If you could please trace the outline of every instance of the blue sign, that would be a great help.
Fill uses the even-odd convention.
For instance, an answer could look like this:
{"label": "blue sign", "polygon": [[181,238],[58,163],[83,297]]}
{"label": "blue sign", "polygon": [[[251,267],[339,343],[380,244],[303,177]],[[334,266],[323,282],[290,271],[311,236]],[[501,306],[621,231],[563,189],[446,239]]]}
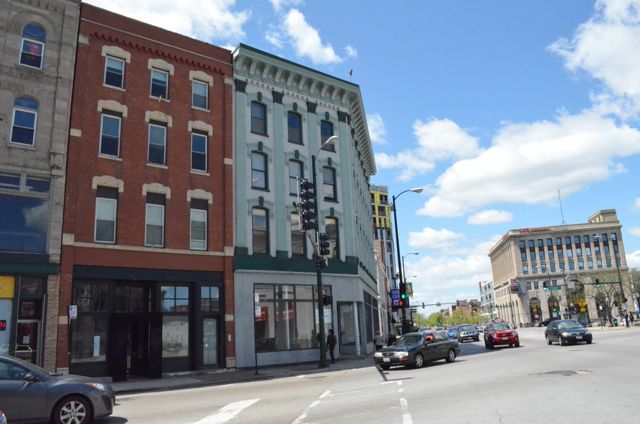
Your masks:
{"label": "blue sign", "polygon": [[400,300],[400,293],[399,289],[392,289],[391,292],[391,304],[392,308],[399,308]]}

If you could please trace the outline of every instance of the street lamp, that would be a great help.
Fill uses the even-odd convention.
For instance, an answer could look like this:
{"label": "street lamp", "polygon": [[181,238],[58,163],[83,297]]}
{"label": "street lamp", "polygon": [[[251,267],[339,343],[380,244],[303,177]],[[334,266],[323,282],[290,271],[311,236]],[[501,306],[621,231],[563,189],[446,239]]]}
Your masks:
{"label": "street lamp", "polygon": [[[618,306],[618,310],[621,320],[623,317],[622,304],[622,300],[626,298],[624,294],[622,280],[618,262],[619,260],[619,253],[614,251],[614,260],[616,265],[616,269],[618,277],[618,281],[620,293],[620,297],[617,302]],[[598,239],[598,243],[600,244],[602,234],[595,234],[594,237]],[[629,327],[628,319],[625,319],[625,323],[626,327]]]}
{"label": "street lamp", "polygon": [[406,282],[406,269],[404,261],[404,258],[407,256],[414,255],[418,255],[421,253],[416,251],[417,252],[413,252],[407,253],[408,254],[402,256],[402,266],[403,274],[405,277],[405,284]]}
{"label": "street lamp", "polygon": [[[405,190],[401,192],[397,195],[392,195],[392,204],[394,215],[394,227],[396,235],[396,242],[398,265],[398,272],[399,282],[402,283],[403,282],[402,257],[400,251],[399,234],[398,230],[397,215],[397,209],[396,200],[403,194],[407,192],[421,193],[424,189],[420,187]],[[402,330],[403,334],[408,332],[408,324],[406,318],[406,308],[403,306],[401,314],[402,314]],[[404,282],[406,283],[406,279]]]}
{"label": "street lamp", "polygon": [[323,296],[322,269],[320,258],[319,245],[318,241],[319,225],[319,220],[320,212],[318,208],[318,200],[319,194],[317,188],[316,163],[316,156],[322,151],[325,146],[332,145],[339,141],[338,137],[334,135],[325,140],[321,145],[316,153],[312,157],[312,178],[313,190],[315,194],[314,199],[314,206],[316,213],[316,224],[314,250],[314,257],[316,265],[317,291],[317,299],[318,321],[319,326],[320,360],[319,367],[327,367],[326,354],[326,344],[324,326],[324,307]]}

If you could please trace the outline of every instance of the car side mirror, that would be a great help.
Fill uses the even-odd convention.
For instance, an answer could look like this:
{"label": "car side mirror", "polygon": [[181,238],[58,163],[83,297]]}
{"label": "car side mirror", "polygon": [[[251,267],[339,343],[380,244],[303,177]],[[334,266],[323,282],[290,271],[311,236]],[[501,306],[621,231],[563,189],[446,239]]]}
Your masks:
{"label": "car side mirror", "polygon": [[38,377],[34,374],[30,372],[29,372],[27,373],[26,373],[23,379],[23,381],[31,382],[32,383],[37,382],[39,381]]}

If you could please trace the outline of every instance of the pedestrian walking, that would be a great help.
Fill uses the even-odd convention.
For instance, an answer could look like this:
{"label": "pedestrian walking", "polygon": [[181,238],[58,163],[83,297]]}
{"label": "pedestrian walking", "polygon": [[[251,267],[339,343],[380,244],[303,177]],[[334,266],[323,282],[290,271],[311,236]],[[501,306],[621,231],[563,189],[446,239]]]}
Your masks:
{"label": "pedestrian walking", "polygon": [[630,313],[629,315],[630,325],[633,326],[634,324],[634,317],[633,313]]}
{"label": "pedestrian walking", "polygon": [[375,335],[374,340],[375,346],[377,351],[381,350],[384,344],[384,337],[382,334],[382,332],[379,332]]}
{"label": "pedestrian walking", "polygon": [[335,361],[334,350],[337,343],[337,339],[334,333],[333,329],[330,329],[328,334],[327,337],[326,343],[329,350],[332,365],[334,362],[335,364]]}

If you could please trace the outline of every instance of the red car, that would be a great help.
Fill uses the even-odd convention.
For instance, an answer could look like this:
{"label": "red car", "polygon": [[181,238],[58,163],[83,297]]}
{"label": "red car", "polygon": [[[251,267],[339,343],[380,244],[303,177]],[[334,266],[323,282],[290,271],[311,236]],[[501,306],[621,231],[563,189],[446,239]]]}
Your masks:
{"label": "red car", "polygon": [[511,325],[507,323],[500,322],[498,323],[492,323],[488,324],[484,332],[484,341],[486,349],[492,349],[497,345],[509,345],[509,347],[520,347],[519,337],[517,331],[513,329]]}

